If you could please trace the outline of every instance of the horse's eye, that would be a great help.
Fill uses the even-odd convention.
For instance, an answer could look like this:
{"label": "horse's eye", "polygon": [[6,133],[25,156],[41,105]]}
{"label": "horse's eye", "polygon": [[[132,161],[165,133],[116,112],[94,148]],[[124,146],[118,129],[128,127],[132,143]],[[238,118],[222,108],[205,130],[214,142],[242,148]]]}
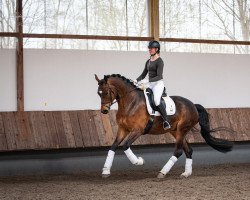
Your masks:
{"label": "horse's eye", "polygon": [[103,92],[100,90],[98,92],[99,97],[100,96],[101,96]]}

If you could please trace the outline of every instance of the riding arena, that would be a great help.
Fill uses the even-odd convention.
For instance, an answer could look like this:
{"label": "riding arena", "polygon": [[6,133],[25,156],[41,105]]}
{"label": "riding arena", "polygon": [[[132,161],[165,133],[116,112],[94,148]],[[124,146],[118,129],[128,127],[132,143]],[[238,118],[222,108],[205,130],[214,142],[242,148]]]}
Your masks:
{"label": "riding arena", "polygon": [[110,200],[115,199],[149,200],[178,199],[207,199],[246,200],[250,198],[250,93],[248,88],[250,84],[250,2],[246,0],[212,1],[208,0],[192,1],[157,0],[109,0],[101,1],[93,0],[55,1],[35,0],[1,0],[0,5],[0,200],[29,199],[53,200],[58,199]]}

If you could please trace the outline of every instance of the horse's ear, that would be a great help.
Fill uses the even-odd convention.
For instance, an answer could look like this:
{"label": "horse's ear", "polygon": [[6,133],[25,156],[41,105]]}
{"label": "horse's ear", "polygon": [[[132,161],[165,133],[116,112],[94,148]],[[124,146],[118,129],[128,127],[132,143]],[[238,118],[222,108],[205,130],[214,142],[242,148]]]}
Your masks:
{"label": "horse's ear", "polygon": [[100,82],[100,80],[96,74],[95,73],[95,78],[98,83]]}

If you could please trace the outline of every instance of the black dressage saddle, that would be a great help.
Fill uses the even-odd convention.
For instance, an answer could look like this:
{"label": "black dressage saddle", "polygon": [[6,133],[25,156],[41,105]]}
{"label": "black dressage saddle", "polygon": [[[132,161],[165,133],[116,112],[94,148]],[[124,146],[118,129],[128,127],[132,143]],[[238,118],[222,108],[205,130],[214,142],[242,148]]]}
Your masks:
{"label": "black dressage saddle", "polygon": [[[158,109],[156,105],[155,104],[154,99],[154,95],[152,89],[148,88],[146,90],[146,94],[147,94],[150,105],[154,111],[158,111]],[[164,107],[166,110],[166,105],[164,99],[162,98],[167,96],[167,95],[165,87],[164,88],[161,98],[160,103],[160,105],[161,103]]]}

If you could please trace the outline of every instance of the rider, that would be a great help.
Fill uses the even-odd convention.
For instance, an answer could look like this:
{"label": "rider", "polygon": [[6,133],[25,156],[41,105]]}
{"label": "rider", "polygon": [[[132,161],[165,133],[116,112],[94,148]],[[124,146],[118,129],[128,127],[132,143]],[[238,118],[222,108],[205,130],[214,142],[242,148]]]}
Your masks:
{"label": "rider", "polygon": [[[148,45],[149,52],[150,56],[150,59],[146,61],[145,67],[142,73],[136,80],[137,82],[145,84],[148,84],[149,88],[151,88],[153,92],[154,96],[154,101],[163,119],[163,128],[166,129],[172,128],[171,127],[168,121],[168,117],[165,109],[163,105],[160,104],[161,97],[164,89],[163,75],[163,71],[164,63],[160,56],[159,57],[160,49],[160,45],[158,41],[150,41]],[[148,78],[145,78],[147,74],[148,74]]]}

